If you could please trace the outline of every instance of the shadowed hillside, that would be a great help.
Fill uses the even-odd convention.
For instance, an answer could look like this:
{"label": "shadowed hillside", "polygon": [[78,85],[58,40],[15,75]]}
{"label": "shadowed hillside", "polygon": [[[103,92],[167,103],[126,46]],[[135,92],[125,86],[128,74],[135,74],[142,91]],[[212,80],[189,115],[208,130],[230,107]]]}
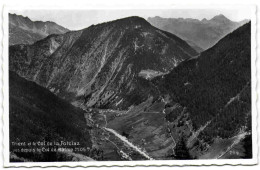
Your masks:
{"label": "shadowed hillside", "polygon": [[[9,117],[10,121],[9,125],[10,131],[10,141],[11,161],[21,161],[25,160],[38,161],[71,161],[74,159],[83,160],[87,161],[92,159],[86,156],[91,156],[91,150],[84,152],[73,151],[72,153],[68,152],[33,152],[25,153],[27,152],[16,152],[15,149],[30,148],[43,148],[39,146],[29,146],[21,147],[13,145],[12,142],[48,142],[62,142],[60,141],[69,142],[79,142],[79,145],[75,146],[59,146],[62,148],[71,148],[82,147],[92,149],[92,143],[90,139],[89,128],[86,124],[84,116],[84,111],[75,107],[63,100],[59,98],[47,90],[33,82],[28,81],[20,77],[15,72],[9,72],[10,95],[9,100]],[[48,145],[43,147],[48,148]],[[55,148],[54,146],[49,148]]]}
{"label": "shadowed hillside", "polygon": [[153,81],[159,84],[159,89],[165,94],[170,94],[173,101],[180,103],[182,106],[187,107],[187,111],[192,120],[193,126],[197,129],[208,121],[212,121],[211,122],[201,135],[205,135],[204,138],[209,140],[218,136],[225,138],[230,137],[234,135],[245,126],[248,131],[250,131],[251,117],[251,32],[251,23],[248,23],[228,35],[218,42],[216,45],[202,53],[199,57],[187,60],[183,62],[163,78],[158,78]]}

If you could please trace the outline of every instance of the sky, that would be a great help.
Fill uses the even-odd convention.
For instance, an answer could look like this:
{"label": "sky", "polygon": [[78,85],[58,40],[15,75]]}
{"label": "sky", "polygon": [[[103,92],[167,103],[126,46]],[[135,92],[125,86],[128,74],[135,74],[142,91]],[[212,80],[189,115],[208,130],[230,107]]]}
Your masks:
{"label": "sky", "polygon": [[117,9],[106,9],[88,10],[90,9],[84,10],[45,10],[39,9],[35,10],[29,9],[31,10],[11,10],[8,12],[29,17],[33,21],[52,21],[58,24],[71,30],[79,30],[90,26],[91,25],[109,21],[130,16],[138,16],[142,17],[146,19],[149,17],[159,16],[165,18],[192,18],[201,20],[202,18],[210,19],[215,16],[221,14],[225,15],[228,18],[233,21],[240,21],[244,19],[250,19],[251,13],[249,8],[241,8],[237,8],[227,9],[228,8],[220,9],[221,8],[215,9],[182,9],[125,9],[121,10]]}

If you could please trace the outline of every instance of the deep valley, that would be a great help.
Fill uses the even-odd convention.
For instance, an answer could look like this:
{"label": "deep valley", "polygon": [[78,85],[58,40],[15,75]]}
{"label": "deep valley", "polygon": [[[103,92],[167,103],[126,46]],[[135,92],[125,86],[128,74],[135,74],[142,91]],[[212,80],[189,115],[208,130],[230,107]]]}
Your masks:
{"label": "deep valley", "polygon": [[[11,161],[15,162],[24,161],[75,161],[168,160],[211,159],[231,159],[252,158],[251,99],[251,22],[234,24],[227,29],[216,38],[212,47],[206,50],[197,50],[186,40],[153,26],[143,18],[134,16],[94,25],[79,31],[70,31],[65,29],[63,33],[50,34],[34,42],[28,43],[18,43],[9,47],[10,121],[10,141],[51,140],[71,140],[80,142],[83,147],[88,148],[88,152],[53,153],[49,155],[41,152],[34,154],[24,154],[14,153],[15,147],[11,147]],[[203,42],[203,48],[210,47]]]}

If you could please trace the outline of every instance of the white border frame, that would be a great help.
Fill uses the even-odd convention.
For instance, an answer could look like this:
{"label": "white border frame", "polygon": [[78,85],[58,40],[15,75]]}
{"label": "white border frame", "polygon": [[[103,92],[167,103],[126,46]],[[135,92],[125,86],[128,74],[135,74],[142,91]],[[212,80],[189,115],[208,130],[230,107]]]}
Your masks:
{"label": "white border frame", "polygon": [[4,135],[4,149],[4,167],[59,167],[63,166],[72,167],[106,167],[117,166],[121,167],[126,166],[130,167],[135,166],[182,166],[187,165],[191,166],[196,165],[253,165],[258,164],[258,156],[257,133],[257,124],[256,91],[257,93],[256,86],[256,40],[256,5],[248,5],[251,10],[251,61],[252,97],[252,127],[253,155],[253,159],[220,159],[198,160],[166,160],[132,161],[107,161],[85,162],[33,162],[13,163],[9,162],[9,93],[9,87],[8,48],[8,36],[8,13],[10,10],[35,9],[54,9],[61,10],[70,9],[76,10],[101,9],[204,9],[215,9],[219,8],[232,9],[235,7],[244,7],[245,5],[199,5],[166,5],[158,5],[154,4],[148,5],[132,5],[130,4],[120,5],[116,8],[112,5],[92,4],[81,4],[77,5],[70,5],[69,7],[65,5],[61,6],[34,6],[4,6],[3,17],[3,29],[4,33],[3,42],[3,58],[2,56],[3,64],[3,90],[4,96],[3,105],[4,109],[3,120],[4,125],[3,129]]}

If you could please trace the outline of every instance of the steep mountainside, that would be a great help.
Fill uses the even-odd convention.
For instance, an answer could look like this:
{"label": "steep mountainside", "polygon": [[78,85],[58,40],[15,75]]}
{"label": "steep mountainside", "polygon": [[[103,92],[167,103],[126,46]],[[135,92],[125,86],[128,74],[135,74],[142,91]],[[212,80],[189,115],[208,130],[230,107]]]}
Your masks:
{"label": "steep mountainside", "polygon": [[[76,159],[84,161],[93,160],[86,156],[91,156],[92,143],[90,139],[89,128],[86,124],[84,117],[85,112],[82,110],[73,106],[67,102],[59,98],[46,89],[33,82],[25,80],[26,79],[19,77],[15,72],[9,72],[10,95],[9,99],[10,113],[9,111],[10,127],[10,143],[11,161],[22,161],[26,160],[37,161],[71,161]],[[47,153],[34,151],[36,152],[29,151],[27,152],[17,151],[17,149],[42,149],[42,147],[48,148],[56,148],[53,145],[38,145],[34,147],[30,146],[18,146],[11,143],[24,142],[27,144],[29,142],[40,142],[55,142],[53,141],[60,142],[62,141],[67,142],[79,142],[79,145],[61,145],[57,148],[86,148],[84,149],[90,148],[90,150],[84,152],[80,152],[75,150],[73,152],[57,151],[49,152]]]}
{"label": "steep mountainside", "polygon": [[[250,23],[243,26],[225,37],[212,48],[203,52],[200,56],[188,59],[181,63],[171,71],[162,75],[157,72],[147,71],[145,79],[142,84],[146,83],[146,88],[155,88],[160,92],[153,94],[145,101],[126,110],[98,110],[93,111],[89,110],[91,116],[88,118],[98,127],[91,130],[94,137],[102,132],[103,136],[110,136],[109,140],[115,142],[126,160],[154,159],[158,160],[175,159],[227,159],[252,158],[251,112],[251,64]],[[104,160],[116,160],[115,156],[111,150],[114,146],[105,139],[97,139],[93,141],[99,149],[104,150]],[[138,152],[128,145],[129,142],[139,148],[142,152]],[[115,140],[114,136],[128,142],[123,144],[122,141]],[[154,77],[148,75],[149,74],[161,76]]]}
{"label": "steep mountainside", "polygon": [[214,45],[218,41],[226,35],[247,22],[249,22],[248,20],[244,20],[240,22],[234,22],[228,19],[223,15],[218,15],[209,20],[205,19],[201,20],[193,19],[186,18],[188,19],[178,18],[162,18],[157,16],[152,18],[153,17],[148,17],[148,22],[160,29],[170,32],[189,42],[190,45],[199,52],[203,51],[203,49],[205,50]]}
{"label": "steep mountainside", "polygon": [[[216,45],[202,53],[199,57],[187,60],[183,62],[162,78],[156,78],[152,81],[158,85],[162,93],[166,94],[170,94],[172,101],[179,103],[181,106],[186,108],[186,112],[191,120],[193,128],[198,130],[202,128],[204,130],[197,136],[201,139],[213,145],[218,141],[222,141],[219,139],[231,138],[237,135],[237,138],[240,134],[247,135],[251,134],[251,27],[249,22],[236,30],[219,41]],[[169,120],[173,120],[176,116],[174,112],[170,112],[167,116]],[[249,150],[252,148],[244,148]]]}
{"label": "steep mountainside", "polygon": [[20,44],[32,44],[37,41],[41,39],[46,37],[51,34],[62,34],[69,31],[69,30],[53,22],[31,21],[28,17],[24,17],[20,15],[13,14],[9,14],[9,45]]}
{"label": "steep mountainside", "polygon": [[142,18],[136,17],[130,17],[89,27],[83,30],[59,35],[51,35],[46,38],[31,45],[16,45],[10,47],[10,70],[14,71],[21,76],[33,81],[49,89],[57,95],[77,104],[78,103],[85,103],[86,106],[93,107],[126,108],[133,104],[137,104],[147,99],[149,95],[156,93],[156,89],[150,87],[149,82],[142,78],[142,73],[148,74],[153,73],[160,75],[167,72],[184,60],[188,59],[197,55],[197,52],[189,46],[186,42],[174,35],[160,30],[152,26]]}

